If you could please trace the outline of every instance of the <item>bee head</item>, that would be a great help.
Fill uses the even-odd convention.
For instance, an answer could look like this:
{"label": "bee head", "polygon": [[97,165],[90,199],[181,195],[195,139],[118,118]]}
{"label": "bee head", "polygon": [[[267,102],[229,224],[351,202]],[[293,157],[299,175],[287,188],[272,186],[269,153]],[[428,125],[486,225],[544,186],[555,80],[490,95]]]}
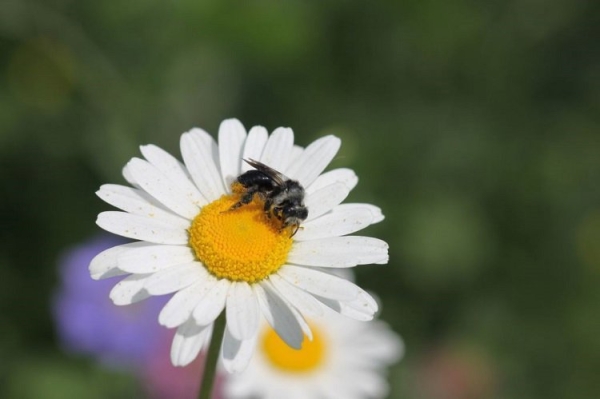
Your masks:
{"label": "bee head", "polygon": [[293,226],[293,231],[292,236],[295,235],[299,228],[302,221],[306,219],[308,215],[308,209],[301,205],[291,205],[284,208],[283,211],[284,218],[283,223],[284,228],[289,226]]}
{"label": "bee head", "polygon": [[295,205],[289,205],[284,207],[282,213],[285,219],[286,225],[293,224],[288,222],[288,220],[297,220],[300,222],[306,219],[308,215],[308,210],[305,206],[301,205],[293,204]]}

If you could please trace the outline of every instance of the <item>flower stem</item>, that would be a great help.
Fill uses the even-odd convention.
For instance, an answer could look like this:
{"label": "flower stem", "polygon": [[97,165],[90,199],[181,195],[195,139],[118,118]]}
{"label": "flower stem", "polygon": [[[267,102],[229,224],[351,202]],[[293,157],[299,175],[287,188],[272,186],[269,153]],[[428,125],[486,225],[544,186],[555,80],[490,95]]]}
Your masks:
{"label": "flower stem", "polygon": [[214,323],[212,336],[205,360],[201,386],[200,385],[199,399],[210,399],[212,392],[215,380],[221,344],[225,328],[225,312],[222,312],[218,317]]}

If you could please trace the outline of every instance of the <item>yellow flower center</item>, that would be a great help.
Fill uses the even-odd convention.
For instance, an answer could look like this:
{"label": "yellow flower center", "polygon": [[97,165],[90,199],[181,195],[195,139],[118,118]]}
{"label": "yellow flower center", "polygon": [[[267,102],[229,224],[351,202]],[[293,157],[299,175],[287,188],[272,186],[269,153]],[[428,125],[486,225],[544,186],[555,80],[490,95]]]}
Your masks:
{"label": "yellow flower center", "polygon": [[264,202],[257,197],[250,203],[233,210],[229,209],[239,200],[240,195],[234,191],[234,195],[225,195],[202,208],[199,214],[195,217],[189,230],[190,238],[189,244],[194,250],[198,260],[202,262],[209,272],[218,278],[225,278],[231,281],[242,281],[253,283],[262,280],[278,270],[285,262],[292,244],[289,230],[280,228],[281,224],[277,219],[268,217],[263,210]]}
{"label": "yellow flower center", "polygon": [[284,342],[271,327],[266,328],[262,337],[262,350],[271,365],[283,371],[294,373],[300,373],[313,371],[323,364],[326,355],[325,338],[319,330],[313,325],[310,325],[314,340],[310,341],[305,336],[300,350],[293,349]]}

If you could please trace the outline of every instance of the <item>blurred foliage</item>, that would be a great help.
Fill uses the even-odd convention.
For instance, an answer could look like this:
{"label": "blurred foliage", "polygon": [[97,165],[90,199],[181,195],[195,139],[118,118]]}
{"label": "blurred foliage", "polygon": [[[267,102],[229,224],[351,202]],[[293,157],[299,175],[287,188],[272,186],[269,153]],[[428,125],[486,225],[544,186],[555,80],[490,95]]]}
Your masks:
{"label": "blurred foliage", "polygon": [[6,391],[4,397],[11,398],[34,399],[42,398],[49,399],[76,399],[85,397],[90,399],[123,398],[130,398],[135,399],[143,397],[131,378],[123,374],[102,370],[93,366],[54,357],[47,358],[40,357],[36,358],[22,358],[16,363],[9,380],[4,387]]}
{"label": "blurred foliage", "polygon": [[390,242],[391,264],[358,268],[360,282],[381,296],[384,317],[407,341],[407,358],[392,370],[392,398],[466,398],[596,398],[600,396],[600,319],[600,46],[600,3],[588,0],[391,1],[365,2],[345,0],[318,1],[228,0],[133,1],[3,0],[0,18],[0,162],[2,221],[0,232],[0,398],[103,397],[136,397],[135,389],[127,379],[60,352],[48,308],[57,279],[55,262],[62,249],[96,233],[95,216],[107,207],[93,195],[102,182],[121,182],[120,169],[141,144],[154,143],[178,155],[178,135],[196,125],[215,133],[221,119],[237,116],[248,128],[256,124],[294,127],[299,144],[305,145],[318,136],[332,132],[344,140],[333,166],[353,167],[361,179],[350,200],[381,205],[387,220],[367,231]]}

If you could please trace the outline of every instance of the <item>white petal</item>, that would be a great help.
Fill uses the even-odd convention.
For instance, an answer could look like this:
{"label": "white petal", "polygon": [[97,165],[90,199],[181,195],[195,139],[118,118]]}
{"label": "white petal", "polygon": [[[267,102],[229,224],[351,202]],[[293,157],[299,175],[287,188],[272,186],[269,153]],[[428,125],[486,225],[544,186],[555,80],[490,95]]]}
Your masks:
{"label": "white petal", "polygon": [[321,175],[311,184],[307,188],[305,186],[307,194],[311,194],[323,188],[332,184],[339,183],[343,183],[348,189],[350,191],[355,187],[358,182],[358,178],[353,170],[345,168],[339,168],[327,172]]}
{"label": "white petal", "polygon": [[260,311],[256,298],[249,284],[245,282],[234,282],[229,289],[226,308],[227,324],[227,328],[231,333],[233,337],[239,340],[246,340],[255,336],[258,330]]}
{"label": "white petal", "polygon": [[280,295],[285,297],[300,313],[309,317],[314,318],[319,317],[323,315],[323,309],[320,303],[311,295],[302,289],[297,288],[296,286],[288,282],[277,274],[272,274],[269,279],[274,287]]}
{"label": "white petal", "polygon": [[392,331],[386,323],[380,320],[376,320],[369,324],[367,335],[367,326],[364,326],[365,334],[361,334],[358,338],[360,345],[360,350],[362,357],[370,360],[375,364],[391,364],[399,360],[404,354],[405,349],[403,340]]}
{"label": "white petal", "polygon": [[296,349],[300,349],[304,337],[302,329],[295,316],[292,312],[290,308],[276,292],[275,292],[264,282],[251,285],[257,297],[263,314],[268,322],[278,334],[281,339],[291,347]]}
{"label": "white petal", "polygon": [[156,167],[171,181],[178,186],[190,201],[198,206],[202,206],[208,203],[193,183],[187,170],[183,164],[169,153],[154,145],[146,145],[140,147],[142,153],[149,162]]}
{"label": "white petal", "polygon": [[389,387],[386,380],[379,374],[365,371],[356,373],[356,381],[360,381],[360,383],[357,387],[359,398],[365,397],[361,395],[365,395],[368,397],[375,397],[379,398],[388,397]]}
{"label": "white petal", "polygon": [[139,242],[130,243],[116,246],[103,251],[94,257],[90,263],[89,270],[91,277],[96,280],[121,275],[127,273],[118,268],[118,257],[121,255],[126,253],[134,248],[144,247],[150,244],[147,243]]}
{"label": "white petal", "polygon": [[[319,399],[361,399],[358,395],[351,391],[350,384],[355,380],[350,380],[345,384],[336,384],[331,382],[335,380],[331,377],[327,379],[325,378],[318,379],[315,382],[316,387],[314,388],[318,393]],[[344,379],[350,376],[344,375]]]}
{"label": "white petal", "polygon": [[141,188],[151,195],[168,208],[179,215],[191,220],[198,214],[199,209],[179,187],[171,181],[157,168],[148,162],[138,158],[134,158],[128,162],[128,168],[136,181],[137,181]]}
{"label": "white petal", "polygon": [[290,155],[290,160],[289,164],[292,165],[298,160],[304,151],[304,148],[300,146],[296,145],[295,144],[292,148]]}
{"label": "white petal", "polygon": [[268,139],[260,159],[261,162],[278,171],[285,173],[285,169],[288,165],[294,138],[292,129],[279,127],[275,130]]}
{"label": "white petal", "polygon": [[190,262],[173,266],[155,273],[150,277],[149,277],[145,287],[151,295],[162,295],[174,292],[193,284],[205,276],[204,267],[200,262]]}
{"label": "white petal", "polygon": [[226,192],[225,187],[222,180],[220,171],[215,160],[218,159],[218,148],[213,138],[207,133],[201,129],[196,128],[182,135],[180,143],[181,151],[185,164],[189,171],[193,180],[203,196],[209,203],[217,199]]}
{"label": "white petal", "polygon": [[358,321],[369,321],[373,320],[375,312],[367,308],[361,308],[360,306],[354,307],[356,306],[350,306],[340,301],[339,306],[339,310],[337,310],[340,314]]}
{"label": "white petal", "polygon": [[[227,377],[227,383],[223,385],[223,398],[233,398],[256,397],[265,398],[262,396],[256,393],[260,391],[260,387],[255,387],[256,377],[257,373],[251,368],[243,371],[245,372],[240,376],[232,376],[232,378]],[[234,371],[230,371],[226,365],[227,361],[223,360],[224,368],[230,373],[235,373]],[[225,346],[224,342],[223,346]]]}
{"label": "white petal", "polygon": [[313,220],[303,224],[301,228],[293,238],[298,241],[305,241],[347,235],[365,228],[372,224],[373,218],[371,210],[366,208],[350,209],[340,209],[337,206],[333,211]]}
{"label": "white petal", "polygon": [[238,340],[232,336],[228,329],[225,329],[221,351],[221,356],[225,369],[230,373],[238,373],[245,370],[253,355],[257,339],[256,333],[253,338],[246,340]]}
{"label": "white petal", "polygon": [[385,264],[388,260],[388,246],[386,242],[372,237],[347,236],[345,237],[335,237],[318,240],[299,242],[295,243],[290,252],[288,258],[288,262],[295,264],[310,266],[329,267],[350,267],[363,264]]}
{"label": "white petal", "polygon": [[328,212],[341,203],[346,198],[350,191],[350,189],[342,183],[334,183],[320,189],[312,194],[308,194],[305,199],[305,205],[308,210],[308,214],[307,221],[313,220]]}
{"label": "white petal", "polygon": [[147,274],[135,274],[127,277],[116,284],[110,292],[109,296],[115,305],[128,305],[139,301],[148,298],[150,295],[144,287],[148,277],[151,275]]}
{"label": "white petal", "polygon": [[[268,139],[268,132],[264,127],[260,126],[254,126],[250,131],[246,140],[244,147],[242,158],[245,159],[249,159],[260,160],[266,143]],[[245,172],[252,169],[252,166],[251,166],[245,162],[242,162],[241,167],[241,172]]]}
{"label": "white petal", "polygon": [[373,224],[378,223],[384,220],[384,216],[380,208],[376,206],[370,204],[362,203],[344,203],[346,204],[341,204],[334,208],[334,211],[348,211],[362,209],[367,209],[371,212],[373,219],[371,223]]}
{"label": "white petal", "polygon": [[96,193],[102,200],[120,209],[129,213],[162,221],[171,224],[175,227],[180,227],[184,229],[189,227],[190,221],[177,215],[171,211],[166,209],[147,193],[141,190],[129,187],[111,184],[104,184]]}
{"label": "white petal", "polygon": [[328,399],[330,398],[320,397],[320,392],[315,392],[313,389],[312,384],[306,384],[305,386],[295,387],[295,383],[292,387],[284,385],[288,381],[278,381],[277,383],[271,382],[270,383],[268,388],[262,388],[257,395],[253,396],[254,397],[262,399],[279,399],[283,398],[288,399],[305,399],[309,398]]}
{"label": "white petal", "polygon": [[348,301],[339,301],[314,295],[316,299],[333,310],[343,315],[359,321],[371,321],[378,310],[378,306],[375,300],[368,293],[363,290],[362,289],[358,296],[354,300]]}
{"label": "white petal", "polygon": [[206,344],[212,332],[212,325],[206,326],[199,326],[195,324],[193,319],[191,319],[179,327],[174,337],[171,349],[171,360],[174,366],[185,366],[192,362],[197,356],[200,351]]}
{"label": "white petal", "polygon": [[188,234],[186,230],[169,224],[162,221],[118,211],[107,211],[99,214],[96,222],[98,226],[109,232],[126,237],[160,244],[186,245],[188,241]]}
{"label": "white petal", "polygon": [[225,187],[228,189],[240,173],[242,160],[242,153],[246,136],[246,130],[239,120],[235,119],[229,119],[223,121],[220,126],[218,135],[219,143],[219,151],[220,167]]}
{"label": "white petal", "polygon": [[322,272],[337,276],[338,277],[345,279],[352,282],[355,282],[355,277],[353,268],[323,268],[315,267],[313,268]]}
{"label": "white petal", "polygon": [[122,174],[126,181],[130,184],[135,187],[139,187],[137,183],[131,174],[126,164],[122,169]]}
{"label": "white petal", "polygon": [[305,187],[309,187],[328,165],[334,157],[339,149],[341,144],[341,140],[335,136],[329,135],[321,138],[313,142],[304,150],[298,159],[290,165],[286,172],[288,176],[297,180]]}
{"label": "white petal", "polygon": [[369,314],[372,316],[377,313],[379,307],[375,299],[367,292],[362,289],[357,298],[351,301],[346,302],[342,302],[342,310],[347,312],[343,314],[349,314],[351,308],[357,312]]}
{"label": "white petal", "polygon": [[151,245],[147,244],[142,247],[130,250],[123,254],[119,255],[118,260],[118,264],[120,269],[130,273],[152,273],[175,265],[193,262],[195,258],[192,250],[189,246]]}
{"label": "white petal", "polygon": [[268,279],[263,281],[263,288],[268,288],[274,294],[278,296],[289,309],[296,320],[302,331],[304,336],[305,335],[308,337],[311,342],[313,338],[312,332],[308,324],[303,317],[295,307],[288,301],[286,296],[281,293],[275,288],[270,279]]}
{"label": "white petal", "polygon": [[294,316],[299,324],[304,335],[311,341],[313,340],[313,336],[310,327],[299,311],[290,304],[288,302],[288,305]]}
{"label": "white petal", "polygon": [[172,328],[180,325],[190,318],[193,310],[207,293],[216,283],[216,279],[207,277],[206,279],[201,279],[194,284],[176,293],[163,308],[159,315],[159,323],[168,328]]}
{"label": "white petal", "polygon": [[211,324],[224,309],[229,288],[231,284],[227,279],[221,279],[204,295],[192,313],[193,317],[198,324],[202,325]]}
{"label": "white petal", "polygon": [[314,269],[290,265],[285,265],[279,270],[278,274],[291,284],[305,291],[327,298],[338,300],[353,300],[360,294],[360,288],[353,283],[338,277],[318,271]]}

